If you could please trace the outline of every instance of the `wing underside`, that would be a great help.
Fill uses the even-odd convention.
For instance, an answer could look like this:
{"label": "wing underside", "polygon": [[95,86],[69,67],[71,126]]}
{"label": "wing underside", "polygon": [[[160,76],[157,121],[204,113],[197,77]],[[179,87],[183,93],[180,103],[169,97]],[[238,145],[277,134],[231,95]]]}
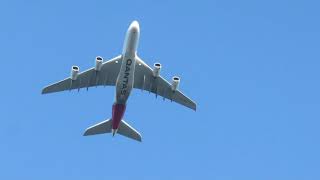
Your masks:
{"label": "wing underside", "polygon": [[[42,94],[44,94],[68,90],[84,88],[88,88],[94,86],[115,86],[118,74],[120,70],[122,59],[120,55],[106,62],[104,62],[100,70],[101,71],[96,71],[93,67],[83,72],[78,75],[76,80],[73,80],[69,77],[63,80],[45,87],[42,91]],[[134,88],[148,91],[160,96],[161,96],[165,99],[169,99],[194,110],[196,110],[196,103],[193,101],[179,90],[173,91],[170,83],[161,76],[155,78],[153,75],[153,70],[138,57],[136,57],[137,62],[136,62],[134,82]]]}
{"label": "wing underside", "polygon": [[44,94],[62,91],[67,90],[77,89],[103,85],[106,86],[114,86],[120,69],[121,63],[121,56],[118,56],[108,61],[103,63],[101,68],[98,72],[93,68],[91,68],[83,72],[78,75],[76,80],[72,80],[71,77],[69,77],[63,80],[50,85],[46,87],[42,90],[42,94]]}
{"label": "wing underside", "polygon": [[174,101],[178,103],[194,110],[196,110],[196,103],[186,96],[179,90],[177,90],[173,91],[170,83],[162,77],[160,76],[155,78],[153,75],[153,70],[138,57],[137,58],[135,74],[134,83],[134,88],[135,88],[148,91],[167,99]]}

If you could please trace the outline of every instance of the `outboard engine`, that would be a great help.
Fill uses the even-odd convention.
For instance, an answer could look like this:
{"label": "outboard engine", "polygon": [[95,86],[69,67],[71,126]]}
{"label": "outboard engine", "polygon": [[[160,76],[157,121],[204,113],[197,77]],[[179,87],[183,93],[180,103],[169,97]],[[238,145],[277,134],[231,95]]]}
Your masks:
{"label": "outboard engine", "polygon": [[103,63],[103,58],[99,56],[98,55],[95,59],[95,69],[96,71],[100,71]]}
{"label": "outboard engine", "polygon": [[171,87],[173,91],[176,91],[178,88],[180,82],[180,78],[178,76],[174,76],[172,79],[172,82]]}
{"label": "outboard engine", "polygon": [[79,71],[79,67],[77,66],[72,66],[71,73],[71,78],[72,80],[76,80],[78,76]]}
{"label": "outboard engine", "polygon": [[156,63],[154,64],[153,75],[155,77],[159,77],[161,68],[161,64],[160,63]]}

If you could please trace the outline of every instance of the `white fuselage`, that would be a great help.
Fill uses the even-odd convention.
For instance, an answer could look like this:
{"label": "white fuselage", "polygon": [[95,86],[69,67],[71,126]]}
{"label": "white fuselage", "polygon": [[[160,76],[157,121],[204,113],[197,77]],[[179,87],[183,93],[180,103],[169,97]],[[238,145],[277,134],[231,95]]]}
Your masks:
{"label": "white fuselage", "polygon": [[134,77],[135,66],[136,60],[136,55],[139,39],[140,32],[139,27],[139,25],[137,21],[133,21],[129,27],[127,31],[124,43],[122,55],[122,63],[116,84],[116,104],[126,104],[126,102],[128,98],[133,87]]}

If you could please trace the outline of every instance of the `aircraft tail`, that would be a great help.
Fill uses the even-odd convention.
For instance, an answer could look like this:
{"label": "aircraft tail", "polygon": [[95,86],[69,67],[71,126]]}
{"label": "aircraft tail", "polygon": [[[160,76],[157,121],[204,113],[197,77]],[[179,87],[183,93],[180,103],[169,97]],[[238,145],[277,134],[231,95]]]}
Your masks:
{"label": "aircraft tail", "polygon": [[94,135],[98,134],[109,133],[113,132],[113,136],[116,132],[117,133],[127,137],[141,142],[141,137],[140,133],[123,120],[120,121],[119,127],[117,130],[113,130],[112,127],[112,119],[109,119],[104,121],[90,127],[85,130],[84,136]]}

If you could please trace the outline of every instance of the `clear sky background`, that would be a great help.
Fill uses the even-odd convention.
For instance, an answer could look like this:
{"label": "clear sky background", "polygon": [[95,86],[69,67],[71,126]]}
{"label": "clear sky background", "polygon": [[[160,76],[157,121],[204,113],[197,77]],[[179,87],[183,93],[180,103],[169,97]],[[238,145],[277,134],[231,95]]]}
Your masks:
{"label": "clear sky background", "polygon": [[[318,1],[255,1],[251,0],[203,1],[108,1],[104,0],[84,1],[32,1],[2,0],[0,4],[0,76],[1,80],[0,97],[0,179],[54,180],[59,179],[105,179],[174,180],[215,179],[219,180],[320,179],[320,94],[319,76],[320,72],[320,14]],[[168,79],[175,75],[181,76],[180,89],[197,102],[199,109],[195,112],[175,103],[165,102],[151,94],[134,89],[128,103],[125,119],[143,135],[143,142],[139,143],[119,135],[113,138],[109,134],[87,137],[81,136],[86,128],[110,117],[115,89],[111,87],[91,88],[87,93],[86,90],[45,95],[40,95],[42,87],[69,76],[71,65],[79,65],[81,70],[93,67],[95,56],[100,55],[108,59],[121,53],[125,33],[132,20],[140,21],[141,34],[138,55],[150,65],[157,61],[163,63],[162,75]]]}

